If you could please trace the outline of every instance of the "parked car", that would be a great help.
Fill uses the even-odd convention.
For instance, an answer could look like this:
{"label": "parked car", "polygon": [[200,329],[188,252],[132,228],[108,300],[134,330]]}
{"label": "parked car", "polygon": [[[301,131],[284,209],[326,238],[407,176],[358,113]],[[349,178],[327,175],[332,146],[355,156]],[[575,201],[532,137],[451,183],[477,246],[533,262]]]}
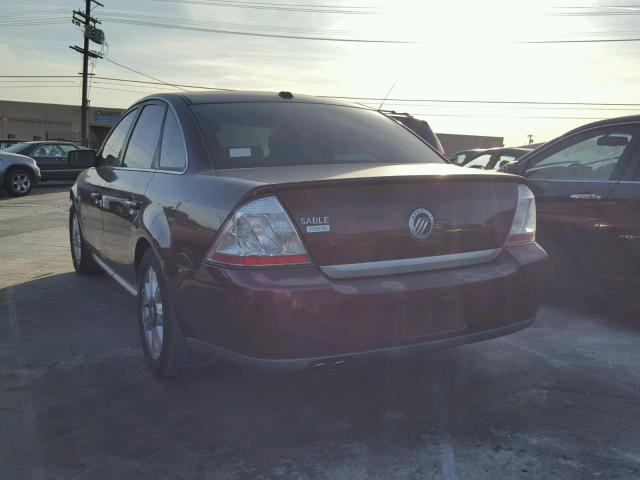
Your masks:
{"label": "parked car", "polygon": [[400,113],[393,111],[381,111],[387,116],[397,121],[419,136],[441,154],[444,155],[445,152],[443,147],[435,132],[431,128],[427,121],[418,119],[407,113]]}
{"label": "parked car", "polygon": [[69,151],[81,148],[71,142],[57,141],[34,141],[19,143],[8,147],[0,154],[9,153],[17,154],[33,158],[40,169],[43,181],[52,180],[74,180],[83,169],[74,168],[69,165],[67,161],[67,155]]}
{"label": "parked car", "polygon": [[41,177],[41,173],[36,163],[32,158],[7,152],[0,152],[0,186],[4,186],[5,190],[12,196],[24,196],[30,193]]}
{"label": "parked car", "polygon": [[610,298],[612,293],[637,300],[640,296],[640,147],[640,116],[629,116],[591,123],[571,131],[549,142],[523,157],[516,163],[507,165],[503,170],[524,176],[536,197],[539,226],[539,242],[550,254],[553,274],[550,278],[565,285],[578,286],[582,290],[601,292]]}
{"label": "parked car", "polygon": [[499,147],[497,148],[468,150],[456,153],[453,161],[456,165],[487,170],[497,170],[514,161],[531,151],[531,149],[521,148]]}
{"label": "parked car", "polygon": [[9,139],[3,139],[5,140],[0,140],[0,151],[4,150],[5,149],[10,146],[14,145],[18,143],[23,143],[24,141],[23,140]]}
{"label": "parked car", "polygon": [[98,152],[83,150],[70,152],[70,164],[88,167],[72,186],[69,225],[74,270],[83,274],[103,269],[138,300],[138,322],[146,363],[158,375],[171,376],[203,354],[245,364],[279,368],[316,368],[339,365],[354,359],[465,344],[514,332],[532,324],[540,301],[544,252],[535,242],[535,208],[533,196],[520,177],[451,166],[426,143],[378,111],[337,101],[289,94],[199,92],[150,96],[127,109]]}
{"label": "parked car", "polygon": [[477,148],[479,149],[472,149],[460,151],[450,154],[446,154],[445,157],[449,160],[456,165],[461,166],[463,165],[468,156],[475,155],[476,152],[484,151],[484,149]]}

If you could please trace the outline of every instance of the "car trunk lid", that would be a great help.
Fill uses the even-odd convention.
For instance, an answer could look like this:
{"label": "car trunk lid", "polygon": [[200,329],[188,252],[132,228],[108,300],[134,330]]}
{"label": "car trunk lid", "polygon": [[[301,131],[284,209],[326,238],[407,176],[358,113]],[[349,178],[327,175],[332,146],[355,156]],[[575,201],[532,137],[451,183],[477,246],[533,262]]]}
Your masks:
{"label": "car trunk lid", "polygon": [[[449,165],[413,165],[359,166],[332,165],[307,169],[303,167],[273,167],[217,172],[268,184],[273,189],[297,227],[314,261],[319,265],[337,265],[428,257],[493,250],[502,247],[510,229],[517,202],[517,177],[500,174],[484,174]],[[424,236],[412,232],[411,223],[423,231]]]}

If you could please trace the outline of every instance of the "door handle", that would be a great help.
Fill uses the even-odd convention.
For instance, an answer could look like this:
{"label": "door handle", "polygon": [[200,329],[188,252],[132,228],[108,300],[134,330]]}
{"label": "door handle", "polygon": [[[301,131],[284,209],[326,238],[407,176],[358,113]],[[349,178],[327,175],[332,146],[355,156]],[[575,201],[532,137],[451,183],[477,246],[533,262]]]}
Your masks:
{"label": "door handle", "polygon": [[142,205],[142,202],[135,200],[125,200],[124,203],[129,209],[140,209]]}
{"label": "door handle", "polygon": [[93,192],[91,193],[90,194],[90,198],[93,200],[94,204],[100,206],[102,202],[102,198],[103,198],[102,194],[97,192]]}
{"label": "door handle", "polygon": [[582,193],[578,194],[572,194],[569,199],[576,200],[601,200],[602,198],[600,195],[591,193]]}

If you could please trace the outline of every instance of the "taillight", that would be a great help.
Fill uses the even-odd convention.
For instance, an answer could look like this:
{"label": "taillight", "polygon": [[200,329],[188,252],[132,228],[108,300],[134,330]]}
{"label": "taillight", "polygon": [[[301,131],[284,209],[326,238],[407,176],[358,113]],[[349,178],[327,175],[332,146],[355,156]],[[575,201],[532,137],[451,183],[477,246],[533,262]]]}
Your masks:
{"label": "taillight", "polygon": [[536,208],[534,195],[528,187],[524,185],[518,185],[518,201],[511,229],[506,241],[506,245],[516,245],[534,242],[536,229]]}
{"label": "taillight", "polygon": [[310,263],[310,260],[299,236],[289,217],[275,196],[269,196],[254,200],[244,205],[235,212],[223,225],[217,239],[206,256],[206,261],[215,263],[239,266],[266,266],[300,264]]}

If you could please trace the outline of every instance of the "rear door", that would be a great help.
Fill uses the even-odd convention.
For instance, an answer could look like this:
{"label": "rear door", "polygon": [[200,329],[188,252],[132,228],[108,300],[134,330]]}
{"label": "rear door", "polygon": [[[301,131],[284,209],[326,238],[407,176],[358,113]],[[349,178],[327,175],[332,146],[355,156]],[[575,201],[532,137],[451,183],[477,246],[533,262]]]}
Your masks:
{"label": "rear door", "polygon": [[636,299],[640,298],[640,146],[636,146],[632,159],[621,180],[614,188],[609,197],[611,206],[607,223],[602,229],[606,244],[605,248],[602,252],[603,261],[600,279],[602,284],[606,286],[607,290],[622,295]]}
{"label": "rear door", "polygon": [[154,167],[158,154],[159,144],[166,108],[164,104],[159,102],[149,102],[144,104],[131,133],[120,162],[105,177],[103,200],[103,222],[106,256],[113,269],[130,282],[135,281],[134,262],[133,233],[141,224],[141,214],[149,201],[145,194],[149,183],[154,174]]}
{"label": "rear door", "polygon": [[599,288],[603,287],[602,276],[607,268],[606,248],[610,247],[605,230],[619,201],[611,195],[628,165],[638,139],[636,125],[622,125],[596,128],[578,133],[550,146],[528,159],[524,173],[536,197],[538,217],[537,240],[549,253],[554,276],[558,280],[574,284]]}

